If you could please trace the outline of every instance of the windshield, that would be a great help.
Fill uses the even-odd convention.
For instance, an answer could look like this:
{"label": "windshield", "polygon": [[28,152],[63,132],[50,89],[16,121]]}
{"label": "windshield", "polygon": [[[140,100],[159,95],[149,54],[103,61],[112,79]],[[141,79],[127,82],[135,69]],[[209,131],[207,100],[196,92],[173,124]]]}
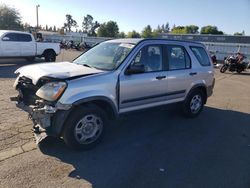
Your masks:
{"label": "windshield", "polygon": [[96,46],[83,54],[73,61],[73,63],[85,65],[84,66],[92,67],[97,69],[106,70],[113,70],[117,68],[122,62],[134,46],[134,44],[124,43],[117,43],[105,42]]}

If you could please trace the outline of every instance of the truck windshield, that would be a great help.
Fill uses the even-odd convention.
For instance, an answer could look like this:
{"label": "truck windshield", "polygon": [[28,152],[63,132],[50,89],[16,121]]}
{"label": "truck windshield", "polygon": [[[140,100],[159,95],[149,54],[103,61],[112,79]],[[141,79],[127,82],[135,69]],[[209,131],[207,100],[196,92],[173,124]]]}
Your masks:
{"label": "truck windshield", "polygon": [[80,64],[85,66],[92,67],[97,69],[106,70],[110,71],[116,69],[122,62],[131,50],[135,45],[134,44],[124,43],[120,43],[104,42],[94,47],[83,54],[73,61],[73,63]]}

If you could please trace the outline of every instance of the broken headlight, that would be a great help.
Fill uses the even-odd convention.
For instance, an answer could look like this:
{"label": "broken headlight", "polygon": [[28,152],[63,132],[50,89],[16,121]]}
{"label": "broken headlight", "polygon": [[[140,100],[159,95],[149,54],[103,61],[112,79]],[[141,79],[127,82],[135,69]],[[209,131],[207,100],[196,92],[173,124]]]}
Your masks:
{"label": "broken headlight", "polygon": [[54,101],[58,99],[62,94],[66,88],[67,86],[68,85],[64,82],[51,82],[49,83],[48,83],[42,86],[36,93],[37,96],[48,101]]}

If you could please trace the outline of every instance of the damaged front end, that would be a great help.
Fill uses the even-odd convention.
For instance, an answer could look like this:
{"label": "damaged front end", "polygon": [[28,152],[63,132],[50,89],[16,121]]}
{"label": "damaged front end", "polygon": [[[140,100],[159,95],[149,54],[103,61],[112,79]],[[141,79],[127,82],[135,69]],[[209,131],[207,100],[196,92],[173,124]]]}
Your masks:
{"label": "damaged front end", "polygon": [[24,76],[18,77],[14,85],[15,88],[18,92],[18,96],[14,97],[10,97],[11,101],[15,101],[17,107],[25,111],[29,114],[29,118],[33,121],[33,127],[36,138],[38,142],[43,139],[47,135],[60,136],[60,129],[63,123],[66,118],[70,108],[71,108],[71,105],[63,105],[57,102],[60,97],[63,93],[67,86],[66,82],[59,81],[53,78],[49,78],[45,77],[40,79],[35,86],[32,82],[32,80]]}

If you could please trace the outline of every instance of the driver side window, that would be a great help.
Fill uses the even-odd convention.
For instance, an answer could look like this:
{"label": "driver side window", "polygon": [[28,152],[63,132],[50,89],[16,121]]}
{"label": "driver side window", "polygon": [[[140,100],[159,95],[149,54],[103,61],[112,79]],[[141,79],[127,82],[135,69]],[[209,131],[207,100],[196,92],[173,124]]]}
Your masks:
{"label": "driver side window", "polygon": [[132,65],[138,65],[144,66],[145,73],[146,72],[153,72],[160,71],[163,69],[162,62],[162,51],[161,46],[157,45],[150,45],[142,48],[137,54],[133,60],[131,64]]}

